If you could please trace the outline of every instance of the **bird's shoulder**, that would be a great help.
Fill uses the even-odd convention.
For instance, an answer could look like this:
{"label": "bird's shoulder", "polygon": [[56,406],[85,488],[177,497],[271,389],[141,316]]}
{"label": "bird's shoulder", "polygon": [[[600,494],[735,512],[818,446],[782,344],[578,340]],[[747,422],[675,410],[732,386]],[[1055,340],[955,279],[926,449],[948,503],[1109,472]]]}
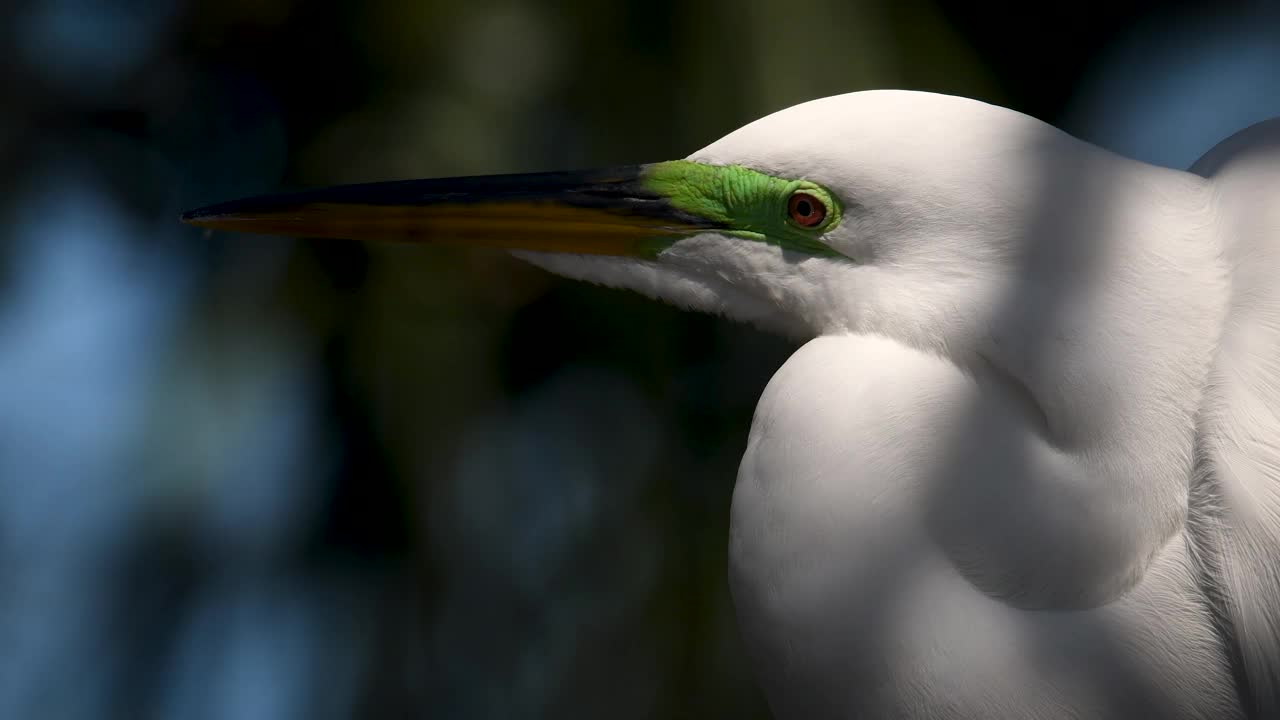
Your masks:
{"label": "bird's shoulder", "polygon": [[1210,181],[1216,207],[1216,236],[1228,275],[1229,301],[1198,420],[1199,466],[1191,487],[1190,535],[1211,599],[1236,650],[1235,665],[1242,692],[1265,718],[1280,713],[1280,640],[1274,629],[1280,626],[1280,576],[1275,569],[1280,554],[1280,395],[1280,202],[1280,118],[1253,125],[1220,142],[1192,166],[1191,171]]}

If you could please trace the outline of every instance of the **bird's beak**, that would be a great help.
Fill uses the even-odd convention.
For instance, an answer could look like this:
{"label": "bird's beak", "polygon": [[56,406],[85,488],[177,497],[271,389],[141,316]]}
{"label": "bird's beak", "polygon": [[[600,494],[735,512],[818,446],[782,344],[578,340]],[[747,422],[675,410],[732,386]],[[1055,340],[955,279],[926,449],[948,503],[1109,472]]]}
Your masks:
{"label": "bird's beak", "polygon": [[653,164],[599,170],[468,177],[372,183],[249,198],[205,207],[185,213],[181,221],[210,229],[277,235],[418,243],[452,243],[553,252],[633,256],[650,255],[669,245],[674,239],[721,227],[718,223],[677,208],[647,183]]}

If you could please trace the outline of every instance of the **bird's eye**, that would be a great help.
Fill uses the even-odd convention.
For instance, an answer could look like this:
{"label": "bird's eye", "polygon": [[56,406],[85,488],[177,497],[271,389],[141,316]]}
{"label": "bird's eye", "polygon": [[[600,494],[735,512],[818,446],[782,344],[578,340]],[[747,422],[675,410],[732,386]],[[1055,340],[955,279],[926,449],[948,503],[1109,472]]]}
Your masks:
{"label": "bird's eye", "polygon": [[790,218],[798,225],[808,228],[814,227],[822,223],[826,216],[827,211],[825,205],[817,198],[809,193],[798,192],[790,196],[788,207]]}

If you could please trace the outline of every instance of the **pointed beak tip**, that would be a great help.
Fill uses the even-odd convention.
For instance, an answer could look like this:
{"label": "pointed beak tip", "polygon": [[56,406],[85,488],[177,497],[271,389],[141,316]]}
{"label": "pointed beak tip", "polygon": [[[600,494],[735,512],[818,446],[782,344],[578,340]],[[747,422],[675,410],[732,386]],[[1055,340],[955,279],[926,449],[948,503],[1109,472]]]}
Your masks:
{"label": "pointed beak tip", "polygon": [[650,253],[657,244],[712,227],[717,223],[683,212],[644,183],[642,165],[614,169],[400,181],[341,186],[246,198],[192,209],[179,215],[181,223],[211,230],[299,237],[421,243],[461,243],[510,249],[583,254],[633,255]]}
{"label": "pointed beak tip", "polygon": [[225,219],[228,213],[220,212],[217,206],[204,206],[182,212],[178,218],[180,223],[199,226]]}

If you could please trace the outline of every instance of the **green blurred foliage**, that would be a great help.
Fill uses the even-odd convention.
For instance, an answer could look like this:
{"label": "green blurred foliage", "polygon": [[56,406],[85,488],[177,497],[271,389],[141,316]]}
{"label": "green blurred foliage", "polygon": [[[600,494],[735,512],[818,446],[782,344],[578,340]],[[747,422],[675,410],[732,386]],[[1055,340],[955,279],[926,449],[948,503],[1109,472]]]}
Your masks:
{"label": "green blurred foliage", "polygon": [[[430,618],[445,611],[438,594],[474,556],[460,553],[438,508],[454,507],[462,434],[485,416],[511,414],[520,397],[574,366],[606,367],[640,388],[658,420],[657,455],[622,527],[599,527],[586,540],[623,562],[634,543],[657,544],[657,580],[626,623],[580,628],[547,716],[765,717],[739,643],[725,581],[727,523],[732,484],[757,394],[791,349],[787,343],[716,319],[690,316],[617,291],[570,284],[491,251],[301,243],[295,247],[284,284],[271,298],[279,312],[304,323],[309,347],[328,356],[346,396],[365,417],[369,435],[358,482],[393,483],[369,509],[379,524],[403,526],[378,542],[383,551],[405,559],[420,611]],[[190,29],[201,62],[253,75],[279,103],[289,150],[284,186],[608,165],[679,158],[752,119],[807,99],[875,87],[914,87],[1001,101],[1000,93],[974,53],[937,8],[921,0],[884,4],[815,0],[726,2],[394,2],[355,3],[208,3]],[[472,657],[477,681],[499,691],[511,675],[497,653]],[[366,695],[379,715],[411,695],[377,680]],[[581,565],[594,584],[626,582],[627,567],[605,572],[609,558]],[[223,296],[236,315],[258,314],[262,305]],[[495,602],[489,621],[502,624],[511,608]],[[651,655],[634,663],[615,660],[627,651]]]}
{"label": "green blurred foliage", "polygon": [[[65,23],[92,12],[129,19],[89,30],[80,45],[136,51],[137,63],[91,82],[91,61],[54,74],[57,47],[33,54],[19,41],[0,49],[0,88],[11,101],[0,117],[0,229],[14,225],[49,168],[80,164],[147,231],[129,232],[130,259],[155,251],[180,254],[194,287],[174,337],[158,341],[154,372],[120,475],[147,490],[118,582],[134,631],[118,649],[134,678],[113,706],[129,718],[156,706],[181,653],[180,630],[208,587],[292,588],[329,606],[338,649],[313,660],[307,717],[767,717],[738,637],[726,582],[728,516],[734,479],[758,394],[794,347],[786,341],[716,318],[691,315],[626,293],[564,281],[495,251],[205,234],[175,224],[178,210],[243,195],[333,183],[616,165],[681,158],[749,121],[807,99],[870,88],[913,88],[960,94],[1050,115],[1066,101],[1069,77],[1089,62],[1078,56],[1069,74],[1017,55],[1039,42],[1047,56],[1101,40],[1084,8],[964,9],[958,3],[735,0],[514,1],[154,0],[120,4],[48,0]],[[304,488],[285,512],[279,537],[238,554],[200,545],[198,525],[230,492],[221,483],[261,466],[236,455],[255,435],[286,432],[253,419],[271,416],[272,388],[293,379],[308,389],[301,412],[318,426],[307,452],[257,481]],[[34,35],[24,21],[46,5],[26,0],[0,14],[19,39]],[[1061,41],[1040,32],[1012,33],[1001,46],[995,19],[1063,30]],[[0,252],[0,290],[12,291],[27,270]],[[125,48],[130,23],[155,25],[146,44]],[[326,699],[349,683],[358,699],[350,713]],[[242,542],[262,527],[230,530]]]}

